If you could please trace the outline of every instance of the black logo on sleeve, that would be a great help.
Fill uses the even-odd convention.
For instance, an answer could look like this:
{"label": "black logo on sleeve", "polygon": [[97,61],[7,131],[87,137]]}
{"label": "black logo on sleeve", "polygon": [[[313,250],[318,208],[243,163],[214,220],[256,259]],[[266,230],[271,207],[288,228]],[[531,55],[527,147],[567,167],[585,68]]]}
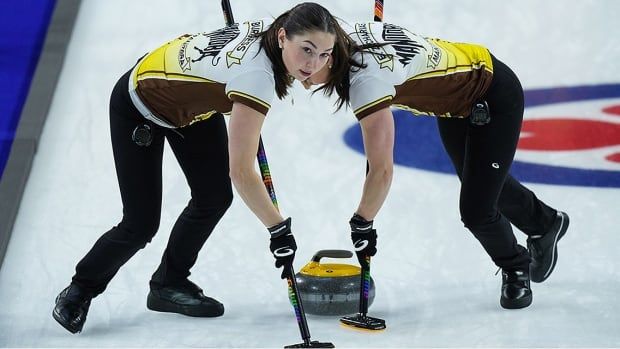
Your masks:
{"label": "black logo on sleeve", "polygon": [[405,66],[410,63],[413,58],[422,50],[426,50],[425,46],[406,35],[403,28],[395,25],[385,23],[383,26],[383,32],[382,36],[384,41],[388,43],[395,49],[396,55],[400,58],[399,62]]}
{"label": "black logo on sleeve", "polygon": [[213,66],[218,64],[221,58],[219,55],[223,48],[229,43],[239,36],[240,32],[237,24],[209,33],[204,33],[193,35],[183,43],[179,51],[178,59],[180,67],[184,72],[191,70],[191,64],[198,62],[208,57],[213,57],[211,62]]}
{"label": "black logo on sleeve", "polygon": [[[381,69],[386,68],[392,71],[394,67],[394,63],[393,56],[387,53],[383,47],[379,46],[380,47],[370,47],[364,51],[372,53],[372,57],[374,58]],[[355,25],[355,34],[361,44],[375,44],[379,42],[372,34],[370,26],[366,23],[359,23]]]}

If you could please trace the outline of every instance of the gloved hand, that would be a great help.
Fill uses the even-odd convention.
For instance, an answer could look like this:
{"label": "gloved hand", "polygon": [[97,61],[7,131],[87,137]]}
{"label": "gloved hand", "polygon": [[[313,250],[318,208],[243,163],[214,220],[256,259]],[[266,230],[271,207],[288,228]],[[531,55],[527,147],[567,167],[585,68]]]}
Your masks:
{"label": "gloved hand", "polygon": [[284,267],[281,276],[282,280],[290,277],[294,277],[290,272],[297,247],[294,237],[291,231],[291,219],[290,217],[278,224],[267,229],[271,233],[270,244],[270,249],[275,259],[276,259],[275,264],[276,268]]}
{"label": "gloved hand", "polygon": [[377,239],[376,231],[373,227],[373,221],[368,221],[359,215],[355,213],[349,222],[351,229],[351,237],[354,247],[356,255],[361,266],[367,268],[369,267],[365,257],[369,256],[374,256],[377,251],[376,247]]}

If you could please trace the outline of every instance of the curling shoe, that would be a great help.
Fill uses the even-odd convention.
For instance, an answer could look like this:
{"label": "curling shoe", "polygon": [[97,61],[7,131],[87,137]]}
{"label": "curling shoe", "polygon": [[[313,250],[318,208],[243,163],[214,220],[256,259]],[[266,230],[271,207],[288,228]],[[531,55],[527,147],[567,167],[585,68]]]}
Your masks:
{"label": "curling shoe", "polygon": [[530,270],[530,274],[532,282],[540,283],[546,280],[551,274],[555,267],[557,261],[558,255],[557,245],[559,241],[566,233],[569,223],[569,217],[566,213],[558,211],[554,222],[550,230],[541,236],[532,236],[527,239],[527,246],[531,257]]}
{"label": "curling shoe", "polygon": [[527,270],[520,270],[502,270],[502,285],[500,303],[503,308],[508,309],[520,309],[529,306],[532,302],[532,293],[530,287],[530,279]]}
{"label": "curling shoe", "polygon": [[82,288],[77,285],[72,283],[61,292],[57,297],[55,306],[52,314],[54,319],[67,330],[74,334],[82,331],[91,302],[92,296]]}
{"label": "curling shoe", "polygon": [[223,315],[224,311],[224,305],[212,298],[205,296],[202,289],[190,281],[188,281],[182,286],[167,286],[159,288],[151,288],[147,298],[147,308],[154,311],[177,313],[194,317],[217,317]]}

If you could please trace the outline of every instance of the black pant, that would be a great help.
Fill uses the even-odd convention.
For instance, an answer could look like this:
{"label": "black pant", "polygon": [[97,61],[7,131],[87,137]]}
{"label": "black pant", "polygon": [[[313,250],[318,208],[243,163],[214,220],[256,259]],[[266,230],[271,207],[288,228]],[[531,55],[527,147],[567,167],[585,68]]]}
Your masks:
{"label": "black pant", "polygon": [[511,223],[528,235],[542,234],[550,229],[557,212],[539,200],[534,193],[527,189],[509,174],[519,138],[524,108],[523,90],[517,77],[506,65],[493,57],[494,75],[491,85],[483,98],[488,102],[491,118],[491,122],[483,126],[472,125],[469,119],[438,118],[438,125],[441,138],[461,181],[460,206],[461,220],[480,242],[497,266],[507,269],[520,269],[526,267],[530,259],[526,249],[518,245],[511,227]]}
{"label": "black pant", "polygon": [[217,114],[208,119],[174,131],[150,124],[153,130],[153,142],[149,147],[138,146],[132,139],[132,133],[136,126],[147,122],[133,105],[128,94],[128,72],[115,84],[110,101],[110,126],[113,151],[123,207],[123,216],[120,223],[101,236],[82,260],[77,264],[73,282],[87,289],[95,295],[100,294],[118,271],[136,252],[150,242],[159,227],[162,197],[162,157],[166,138],[191,188],[191,199],[175,223],[160,264],[151,280],[151,287],[182,285],[187,282],[191,267],[195,264],[198,253],[216,225],[232,202],[232,191],[229,172],[226,126],[222,114]]}

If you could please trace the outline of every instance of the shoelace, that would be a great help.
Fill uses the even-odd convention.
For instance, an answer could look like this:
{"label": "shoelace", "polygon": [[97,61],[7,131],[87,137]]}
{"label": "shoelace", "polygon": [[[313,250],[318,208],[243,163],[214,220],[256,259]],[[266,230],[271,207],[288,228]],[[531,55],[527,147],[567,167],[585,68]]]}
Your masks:
{"label": "shoelace", "polygon": [[[517,278],[512,282],[516,281],[520,281],[522,282],[527,281],[527,277],[526,279],[524,279],[521,277],[525,274],[521,271],[517,271],[513,272],[517,275]],[[496,271],[494,275],[496,276],[502,269],[500,266],[497,271]],[[509,279],[507,274],[506,276],[507,280]]]}

